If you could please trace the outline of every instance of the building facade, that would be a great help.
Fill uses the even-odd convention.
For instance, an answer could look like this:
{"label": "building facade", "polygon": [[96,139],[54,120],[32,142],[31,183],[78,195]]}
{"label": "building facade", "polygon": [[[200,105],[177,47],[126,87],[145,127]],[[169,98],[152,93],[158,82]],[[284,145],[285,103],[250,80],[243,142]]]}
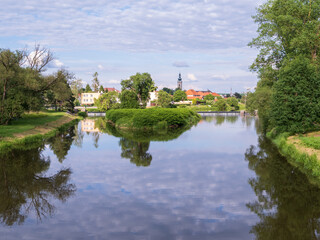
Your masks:
{"label": "building facade", "polygon": [[101,93],[81,93],[81,105],[93,105],[94,103],[94,99],[98,99],[101,95]]}
{"label": "building facade", "polygon": [[215,97],[219,97],[220,95],[214,92],[209,91],[211,90],[205,91],[196,91],[192,89],[191,89],[187,91],[186,90],[187,98],[188,100],[197,99],[202,99],[206,96],[211,94],[212,95]]}

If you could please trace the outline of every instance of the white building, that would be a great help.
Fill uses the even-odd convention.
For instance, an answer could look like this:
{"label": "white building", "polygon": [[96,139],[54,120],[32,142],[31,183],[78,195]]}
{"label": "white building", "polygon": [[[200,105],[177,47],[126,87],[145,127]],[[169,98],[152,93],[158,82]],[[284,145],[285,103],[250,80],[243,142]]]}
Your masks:
{"label": "white building", "polygon": [[81,93],[81,105],[93,105],[94,103],[94,99],[98,99],[101,95],[101,93],[97,92],[99,93]]}
{"label": "white building", "polygon": [[147,107],[151,107],[152,106],[152,102],[157,100],[158,98],[158,92],[156,91],[152,92],[149,92],[150,99],[149,100],[147,104]]}

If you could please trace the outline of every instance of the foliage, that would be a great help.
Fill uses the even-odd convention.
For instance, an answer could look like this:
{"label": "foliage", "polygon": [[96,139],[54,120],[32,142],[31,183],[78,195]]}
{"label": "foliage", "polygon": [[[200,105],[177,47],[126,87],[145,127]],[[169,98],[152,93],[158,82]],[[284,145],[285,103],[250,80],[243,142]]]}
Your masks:
{"label": "foliage", "polygon": [[226,101],[227,101],[227,105],[228,104],[232,107],[237,107],[238,106],[238,102],[237,98],[233,97],[228,98]]}
{"label": "foliage", "polygon": [[131,90],[125,90],[121,92],[120,96],[120,100],[121,102],[120,107],[125,109],[138,108],[139,108],[139,103],[138,98],[136,94],[136,93]]}
{"label": "foliage", "polygon": [[83,117],[83,118],[87,117],[87,113],[85,112],[78,112],[78,116]]}
{"label": "foliage", "polygon": [[285,61],[279,73],[279,80],[275,83],[273,97],[271,107],[272,107],[271,118],[271,124],[275,127],[278,132],[284,132],[299,133],[314,129],[319,128],[320,118],[320,106],[319,102],[320,96],[320,76],[317,67],[311,63],[312,60],[301,56],[289,61]]}
{"label": "foliage", "polygon": [[215,107],[216,107],[218,111],[226,111],[227,109],[227,104],[225,99],[221,99],[219,100],[215,103]]}
{"label": "foliage", "polygon": [[164,122],[166,122],[166,126],[171,127],[182,127],[191,124],[197,123],[201,117],[192,110],[184,109],[176,109],[154,108],[148,109],[130,109],[112,110],[106,112],[106,119],[114,124],[118,127],[139,128],[151,128],[157,127],[157,124]]}
{"label": "foliage", "polygon": [[100,84],[99,92],[104,93],[105,91],[103,86],[101,85]]}
{"label": "foliage", "polygon": [[72,79],[72,81],[70,83],[70,87],[73,94],[75,98],[78,98],[78,96],[82,91],[83,86],[82,81],[81,79]]}
{"label": "foliage", "polygon": [[175,91],[174,89],[169,89],[171,88],[164,87],[162,90],[166,92],[171,95],[174,95]]}
{"label": "foliage", "polygon": [[318,137],[301,137],[299,138],[306,147],[309,147],[315,149],[320,150],[320,138]]}
{"label": "foliage", "polygon": [[240,93],[236,92],[235,91],[234,96],[235,98],[240,99],[242,98],[242,95]]}
{"label": "foliage", "polygon": [[104,112],[110,109],[117,108],[121,107],[120,106],[118,102],[118,99],[119,95],[116,91],[112,91],[112,92],[105,93],[100,96],[99,98],[94,100],[95,107],[96,106],[97,106],[98,110]]}
{"label": "foliage", "polygon": [[185,101],[187,99],[187,95],[186,92],[179,89],[180,90],[175,91],[173,97],[174,101],[176,102]]}
{"label": "foliage", "polygon": [[92,90],[89,84],[87,84],[85,88],[85,93],[89,93],[93,91]]}
{"label": "foliage", "polygon": [[121,82],[122,87],[122,91],[126,90],[130,90],[136,93],[137,96],[140,104],[144,107],[145,107],[147,102],[149,99],[149,92],[156,90],[155,84],[151,77],[149,73],[136,73],[138,74],[132,76],[128,79]]}
{"label": "foliage", "polygon": [[164,108],[169,107],[171,103],[173,100],[172,96],[166,92],[162,90],[161,90],[157,93],[158,97],[157,102],[156,101],[157,105],[157,106],[164,107]]}
{"label": "foliage", "polygon": [[92,88],[94,92],[98,92],[100,83],[99,82],[98,78],[98,74],[96,71],[93,75],[92,86]]}
{"label": "foliage", "polygon": [[215,100],[215,96],[211,95],[213,94],[207,94],[209,95],[204,96],[204,100],[208,101],[212,101]]}
{"label": "foliage", "polygon": [[[260,79],[257,86],[257,90],[265,97],[270,95],[270,99],[263,104],[253,103],[257,106],[259,114],[264,116],[265,129],[276,128],[278,132],[289,131],[293,133],[306,131],[318,126],[313,126],[311,121],[317,118],[317,109],[311,110],[310,114],[307,113],[315,104],[313,94],[310,94],[310,88],[316,93],[318,88],[316,76],[314,78],[314,72],[319,66],[320,61],[317,55],[320,49],[319,27],[320,21],[320,1],[269,0],[258,8],[257,14],[254,18],[259,25],[258,31],[259,35],[249,45],[259,48],[260,52],[250,69],[257,72]],[[250,100],[259,100],[259,94]],[[305,120],[301,118],[305,114],[307,114]],[[292,71],[296,73],[296,75],[288,73]],[[294,68],[296,67],[301,70],[299,72]],[[307,102],[310,102],[310,106],[307,106]],[[288,77],[285,73],[291,74]],[[302,106],[306,107],[304,111]],[[300,91],[298,87],[302,88]]]}

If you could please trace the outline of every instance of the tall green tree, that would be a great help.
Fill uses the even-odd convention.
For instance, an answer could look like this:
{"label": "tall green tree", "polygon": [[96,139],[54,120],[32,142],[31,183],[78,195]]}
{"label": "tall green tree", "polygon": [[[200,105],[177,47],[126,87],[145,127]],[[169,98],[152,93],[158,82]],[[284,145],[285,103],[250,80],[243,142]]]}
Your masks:
{"label": "tall green tree", "polygon": [[[299,80],[305,82],[305,79],[311,77],[304,74],[310,74],[309,70],[301,72],[290,79],[298,85],[291,87],[286,79],[280,79],[287,77],[282,74],[282,69],[290,68],[294,65],[300,69],[304,66],[308,69],[313,68],[310,66],[306,66],[306,59],[310,60],[308,65],[312,65],[317,69],[319,68],[320,58],[317,56],[320,49],[319,27],[320,23],[320,2],[312,0],[268,0],[266,3],[260,6],[254,19],[259,26],[258,31],[259,35],[248,45],[259,48],[260,52],[250,69],[257,72],[260,79],[258,83],[256,92],[260,94],[264,91],[263,97],[269,96],[269,99],[262,104],[257,104],[259,115],[263,116],[264,129],[267,130],[275,127],[279,130],[284,131],[288,129],[302,131],[302,129],[279,126],[278,124],[283,124],[287,121],[279,121],[270,114],[273,112],[280,112],[280,109],[284,110],[283,107],[290,108],[289,112],[295,114],[299,111],[299,115],[308,115],[308,108],[304,108],[299,99],[306,98],[311,102],[313,101],[307,91],[299,91],[296,87],[299,86]],[[296,101],[291,101],[292,104],[284,104],[289,97],[298,92],[301,95],[297,95]],[[306,127],[306,131],[310,126],[305,125],[302,121],[296,118],[297,124],[301,124]],[[303,86],[311,88],[314,87],[314,83],[310,82]],[[291,92],[281,91],[280,86],[284,88],[289,88]],[[281,98],[283,101],[276,104]],[[280,84],[275,84],[279,81],[283,82]],[[278,95],[273,95],[274,90]],[[258,95],[254,99],[259,100]],[[270,106],[266,107],[267,102]],[[299,63],[299,60],[305,59]],[[300,68],[297,64],[301,64]],[[288,122],[293,123],[293,120]]]}
{"label": "tall green tree", "polygon": [[100,84],[98,78],[98,74],[96,71],[93,75],[92,86],[92,88],[94,92],[98,92]]}
{"label": "tall green tree", "polygon": [[175,91],[173,97],[174,101],[177,102],[183,101],[187,99],[187,96],[185,92],[179,89],[180,90]]}
{"label": "tall green tree", "polygon": [[121,92],[120,97],[121,104],[120,107],[125,109],[129,109],[133,108],[135,109],[139,108],[139,103],[138,98],[136,93],[131,90],[125,90]]}
{"label": "tall green tree", "polygon": [[170,95],[174,95],[175,90],[173,89],[169,89],[171,88],[164,87],[162,90],[170,94]]}
{"label": "tall green tree", "polygon": [[103,93],[105,92],[104,88],[101,84],[100,86],[99,91]]}
{"label": "tall green tree", "polygon": [[136,93],[139,101],[141,105],[145,107],[148,100],[149,100],[150,96],[149,97],[149,92],[156,90],[156,86],[149,73],[136,73],[138,74],[132,76],[128,79],[126,80],[122,80],[121,84],[122,88],[122,92],[124,90],[130,90]]}
{"label": "tall green tree", "polygon": [[86,93],[92,92],[92,90],[89,84],[87,84],[85,90]]}
{"label": "tall green tree", "polygon": [[100,96],[99,98],[94,100],[94,105],[97,106],[98,110],[104,112],[110,109],[116,108],[120,107],[118,100],[119,95],[118,92],[114,91],[106,93],[105,93]]}
{"label": "tall green tree", "polygon": [[169,94],[166,92],[162,90],[161,90],[157,93],[158,97],[157,102],[157,106],[163,107],[166,108],[164,107],[169,107],[172,101],[173,101],[173,97]]}

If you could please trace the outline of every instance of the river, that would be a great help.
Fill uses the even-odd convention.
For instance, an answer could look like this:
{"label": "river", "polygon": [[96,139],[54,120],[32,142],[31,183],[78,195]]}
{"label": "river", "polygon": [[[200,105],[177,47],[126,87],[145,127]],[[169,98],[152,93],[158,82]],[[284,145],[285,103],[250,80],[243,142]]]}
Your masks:
{"label": "river", "polygon": [[320,239],[320,191],[318,187],[310,183],[305,175],[289,164],[272,144],[259,133],[258,119],[246,116],[214,116],[203,118],[200,123],[190,129],[171,133],[166,132],[154,134],[131,134],[98,128],[94,120],[85,120],[40,145],[0,155],[0,239],[166,239],[247,239],[307,239]]}

